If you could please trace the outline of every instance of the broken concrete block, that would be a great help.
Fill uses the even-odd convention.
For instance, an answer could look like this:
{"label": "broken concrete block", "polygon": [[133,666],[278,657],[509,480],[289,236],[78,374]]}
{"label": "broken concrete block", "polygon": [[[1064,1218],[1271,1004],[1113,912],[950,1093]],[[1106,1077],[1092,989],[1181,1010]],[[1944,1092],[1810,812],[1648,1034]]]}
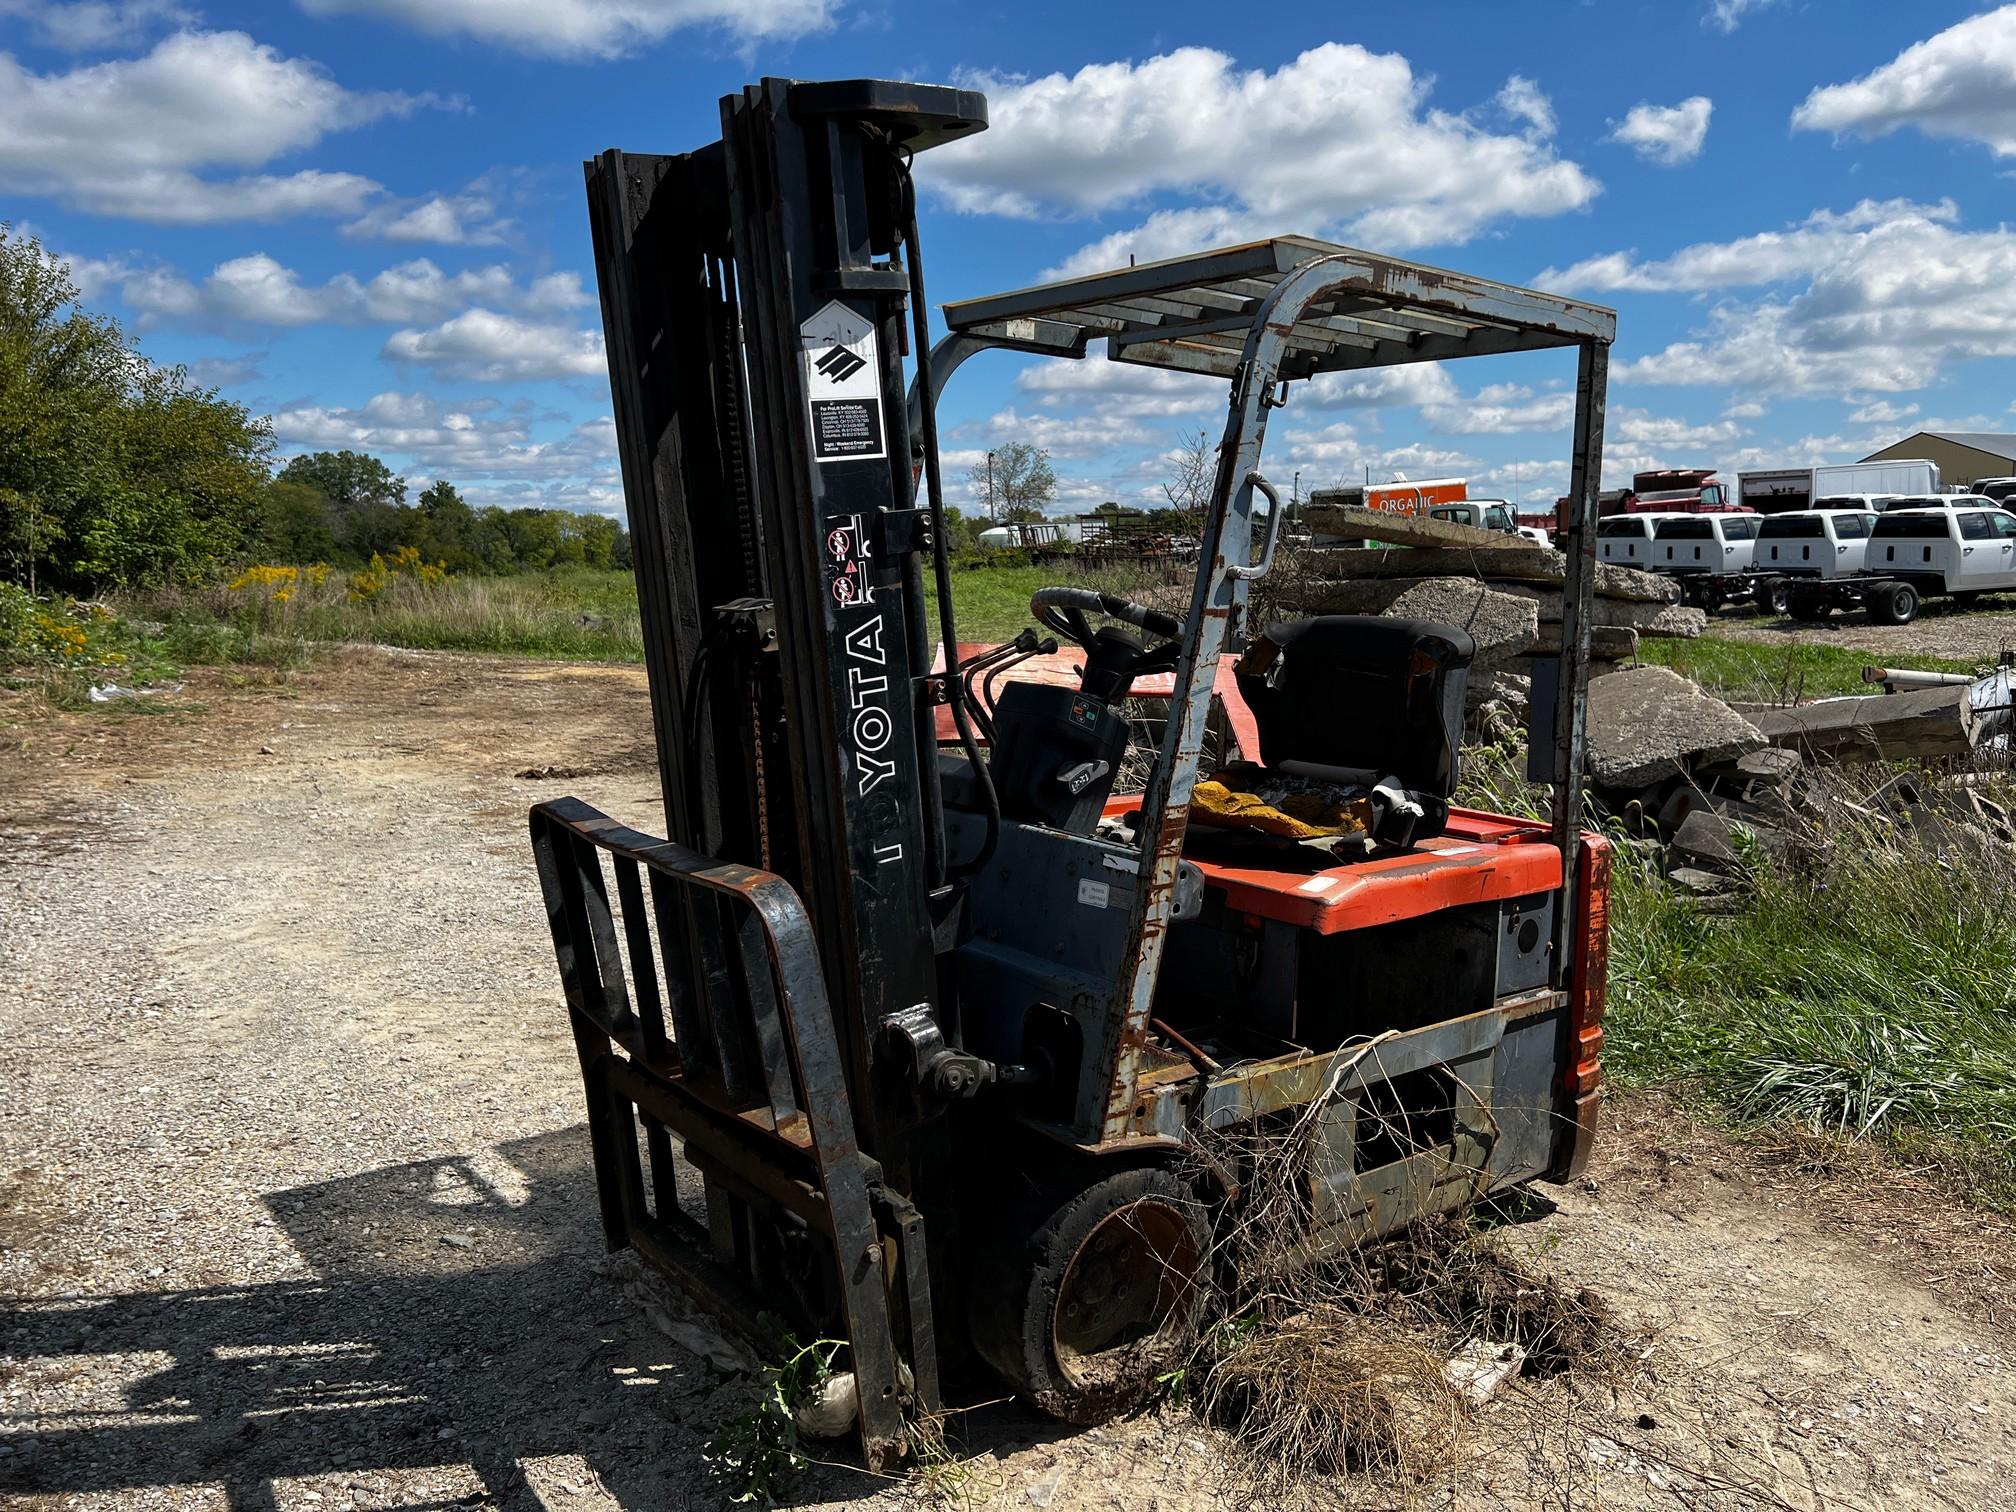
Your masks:
{"label": "broken concrete block", "polygon": [[1732,760],[1767,743],[1754,725],[1682,676],[1662,667],[1648,665],[1621,669],[1590,681],[1586,715],[1591,783],[1601,788],[1635,793],[1686,772],[1694,762]]}
{"label": "broken concrete block", "polygon": [[1694,770],[1698,778],[1716,780],[1728,780],[1740,783],[1753,781],[1779,785],[1789,782],[1798,776],[1803,767],[1803,759],[1797,750],[1778,747],[1768,747],[1760,750],[1749,752],[1730,762],[1698,764]]}
{"label": "broken concrete block", "polygon": [[[1444,548],[1320,548],[1304,554],[1310,571],[1330,579],[1449,576],[1467,576],[1497,583],[1516,582],[1558,587],[1564,580],[1565,560],[1561,552],[1527,545],[1503,545],[1464,550]],[[1675,580],[1611,563],[1595,562],[1594,589],[1599,598],[1661,604],[1677,603],[1680,591]]]}
{"label": "broken concrete block", "polygon": [[1525,538],[1425,515],[1411,515],[1390,511],[1313,504],[1305,510],[1304,521],[1316,535],[1348,540],[1374,540],[1391,546],[1468,549],[1519,549],[1534,551],[1545,549]]}
{"label": "broken concrete block", "polygon": [[[1638,632],[1630,628],[1598,624],[1591,627],[1590,653],[1592,660],[1615,661],[1627,659],[1637,653]],[[1557,655],[1561,647],[1561,624],[1542,620],[1533,654],[1546,656]]]}
{"label": "broken concrete block", "polygon": [[1740,866],[1740,857],[1734,845],[1733,832],[1726,821],[1709,809],[1696,809],[1688,814],[1679,826],[1670,843],[1670,853],[1688,864],[1711,870],[1732,870]]}
{"label": "broken concrete block", "polygon": [[1472,577],[1438,577],[1350,582],[1331,585],[1322,612],[1364,614],[1431,620],[1453,625],[1468,631],[1478,646],[1468,677],[1473,688],[1484,688],[1497,673],[1509,670],[1512,659],[1532,653],[1538,630],[1538,613],[1530,600],[1490,587]]}
{"label": "broken concrete block", "polygon": [[1792,748],[1814,761],[1901,760],[1968,755],[1979,740],[1978,717],[1968,686],[1952,686],[1902,693],[1831,699],[1754,716],[1756,727],[1774,745]]}
{"label": "broken concrete block", "polygon": [[[1592,607],[1592,626],[1630,628],[1643,635],[1684,638],[1694,638],[1705,632],[1707,617],[1702,609],[1597,596]],[[1559,623],[1563,615],[1563,596],[1560,592],[1523,584],[1502,584],[1499,590],[1531,597],[1539,607],[1539,616],[1543,624]]]}
{"label": "broken concrete block", "polygon": [[1667,875],[1669,882],[1696,896],[1714,897],[1726,894],[1732,889],[1731,879],[1717,873],[1689,867],[1673,868]]}

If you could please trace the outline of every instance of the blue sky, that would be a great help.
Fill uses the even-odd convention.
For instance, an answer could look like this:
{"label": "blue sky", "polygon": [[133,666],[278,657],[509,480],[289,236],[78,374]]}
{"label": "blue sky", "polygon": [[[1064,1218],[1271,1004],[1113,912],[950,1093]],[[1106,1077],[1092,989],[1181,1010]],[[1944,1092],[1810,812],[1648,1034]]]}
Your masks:
{"label": "blue sky", "polygon": [[[2004,229],[2016,165],[2016,8],[1839,0],[1586,0],[1576,3],[1228,7],[1175,1],[951,6],[907,0],[83,0],[0,0],[0,215],[35,233],[144,344],[272,419],[282,453],[347,446],[378,452],[416,484],[447,476],[476,501],[622,510],[578,164],[600,148],[682,151],[718,136],[717,98],[762,74],[970,82],[989,92],[993,129],[918,160],[932,293],[942,301],[1273,232],[1314,235],[1613,304],[1620,312],[1606,473],[1657,465],[1752,466],[1852,459],[1919,428],[2015,431],[2016,229]],[[1361,477],[1467,475],[1475,492],[1550,498],[1565,485],[1570,358],[1555,355],[1396,369],[1304,386],[1270,432],[1269,473],[1309,489]],[[987,445],[1025,439],[1052,451],[1064,506],[1156,497],[1182,435],[1222,423],[1223,386],[1109,363],[1043,364],[995,354],[961,370],[944,407],[946,470],[955,488]]]}

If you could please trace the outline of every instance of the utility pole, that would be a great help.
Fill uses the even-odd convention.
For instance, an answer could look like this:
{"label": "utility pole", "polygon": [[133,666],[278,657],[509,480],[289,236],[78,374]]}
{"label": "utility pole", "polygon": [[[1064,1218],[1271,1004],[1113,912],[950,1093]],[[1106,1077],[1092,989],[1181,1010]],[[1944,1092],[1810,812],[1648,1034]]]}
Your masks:
{"label": "utility pole", "polygon": [[995,452],[990,449],[987,453],[986,463],[987,467],[987,502],[988,516],[990,524],[999,523],[996,517],[993,472]]}
{"label": "utility pole", "polygon": [[1291,486],[1291,498],[1287,519],[1292,522],[1299,519],[1299,489],[1300,471],[1298,468],[1293,475]]}

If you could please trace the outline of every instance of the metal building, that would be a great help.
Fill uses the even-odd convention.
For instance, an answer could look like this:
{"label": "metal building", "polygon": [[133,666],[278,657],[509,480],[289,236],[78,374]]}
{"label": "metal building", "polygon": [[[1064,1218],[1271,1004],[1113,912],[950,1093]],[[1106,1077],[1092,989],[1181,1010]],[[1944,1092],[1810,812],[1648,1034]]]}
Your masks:
{"label": "metal building", "polygon": [[1981,479],[2016,476],[2016,435],[1985,433],[1957,433],[1920,431],[1860,460],[1869,462],[1908,459],[1926,459],[1938,463],[1941,479],[1948,485],[1968,486]]}

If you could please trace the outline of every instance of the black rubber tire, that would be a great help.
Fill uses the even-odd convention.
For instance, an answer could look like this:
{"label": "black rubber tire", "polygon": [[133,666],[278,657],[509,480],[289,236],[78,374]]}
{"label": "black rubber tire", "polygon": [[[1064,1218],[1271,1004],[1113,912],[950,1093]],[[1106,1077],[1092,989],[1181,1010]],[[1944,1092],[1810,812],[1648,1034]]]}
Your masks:
{"label": "black rubber tire", "polygon": [[[1075,1424],[1099,1423],[1140,1404],[1155,1390],[1157,1377],[1176,1363],[1209,1286],[1210,1230],[1203,1201],[1175,1175],[1161,1168],[1139,1167],[1116,1172],[1079,1189],[1064,1189],[1032,1205],[1012,1230],[981,1246],[969,1279],[969,1315],[975,1351],[1024,1399],[1048,1415]],[[1121,1231],[1145,1221],[1175,1236],[1187,1276],[1164,1272],[1153,1305],[1163,1320],[1156,1329],[1117,1339],[1098,1353],[1061,1359],[1057,1345],[1059,1294],[1081,1250],[1110,1220]]]}
{"label": "black rubber tire", "polygon": [[1790,586],[1780,580],[1759,585],[1755,597],[1759,612],[1779,617],[1789,615],[1792,596]]}
{"label": "black rubber tire", "polygon": [[1908,583],[1896,583],[1879,589],[1872,593],[1866,601],[1867,616],[1875,623],[1901,626],[1911,623],[1918,613],[1919,599],[1916,590]]}

